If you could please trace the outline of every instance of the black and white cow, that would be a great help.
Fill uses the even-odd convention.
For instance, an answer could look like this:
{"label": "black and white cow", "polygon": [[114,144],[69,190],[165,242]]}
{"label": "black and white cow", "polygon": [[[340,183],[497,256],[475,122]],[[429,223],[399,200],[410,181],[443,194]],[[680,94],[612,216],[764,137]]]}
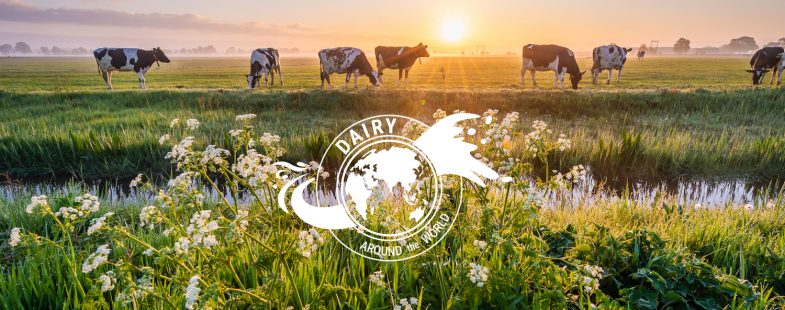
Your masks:
{"label": "black and white cow", "polygon": [[416,46],[412,47],[398,46],[394,47],[390,46],[377,46],[375,49],[375,54],[380,82],[383,80],[383,70],[386,68],[395,69],[399,69],[399,79],[396,87],[399,85],[404,71],[405,73],[405,86],[408,86],[408,78],[409,72],[414,63],[421,57],[428,57],[430,56],[426,49],[428,46],[420,43]]}
{"label": "black and white cow", "polygon": [[151,68],[152,64],[160,62],[169,63],[170,61],[161,49],[157,47],[150,50],[146,50],[134,48],[97,48],[93,52],[99,71],[107,85],[108,89],[112,91],[112,71],[133,71],[137,73],[139,82],[139,87],[143,89],[146,88],[144,74]]}
{"label": "black and white cow", "polygon": [[[282,87],[284,85],[280,65],[280,57],[277,49],[271,48],[256,48],[251,55],[251,59],[250,74],[246,75],[249,89],[255,88],[260,82],[262,75],[264,76],[265,86],[272,86],[274,83],[275,72],[278,72],[280,82]],[[268,84],[268,75],[270,79]]]}
{"label": "black and white cow", "polygon": [[604,70],[608,70],[608,78],[606,84],[610,84],[613,69],[618,70],[617,77],[617,83],[619,82],[624,64],[626,63],[627,57],[627,53],[631,51],[631,48],[625,48],[614,45],[603,45],[605,46],[600,46],[593,49],[593,65],[591,71],[593,84],[597,85],[597,76]]}
{"label": "black and white cow", "polygon": [[521,77],[522,85],[525,84],[525,71],[531,71],[532,79],[534,86],[537,87],[535,76],[535,71],[554,71],[555,75],[554,80],[554,87],[557,87],[557,82],[561,81],[561,88],[564,89],[564,74],[570,74],[570,78],[573,89],[577,89],[580,81],[585,71],[581,72],[575,59],[574,54],[570,49],[556,45],[544,45],[526,44],[522,50],[522,58],[523,62],[521,72]]}
{"label": "black and white cow", "polygon": [[321,87],[324,88],[324,81],[326,80],[330,88],[332,88],[329,77],[333,73],[346,73],[346,82],[344,86],[345,91],[352,75],[354,75],[355,88],[357,88],[357,80],[359,75],[363,75],[367,76],[372,84],[377,87],[380,85],[378,72],[374,70],[363,51],[357,48],[347,47],[339,47],[337,48],[323,49],[318,52],[320,63],[320,75],[322,83]]}
{"label": "black and white cow", "polygon": [[745,70],[753,74],[752,79],[753,85],[759,85],[765,73],[773,69],[772,76],[770,82],[772,85],[775,75],[779,75],[777,85],[781,85],[782,65],[782,59],[785,58],[785,49],[782,47],[764,47],[754,53],[750,61],[751,70]]}
{"label": "black and white cow", "polygon": [[637,54],[637,57],[639,61],[644,59],[644,57],[646,53],[646,51],[644,50],[639,50]]}

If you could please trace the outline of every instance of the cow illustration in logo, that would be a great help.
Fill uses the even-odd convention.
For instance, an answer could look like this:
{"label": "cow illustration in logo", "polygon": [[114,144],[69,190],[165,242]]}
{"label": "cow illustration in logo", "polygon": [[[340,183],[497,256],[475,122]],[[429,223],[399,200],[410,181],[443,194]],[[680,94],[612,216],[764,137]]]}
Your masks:
{"label": "cow illustration in logo", "polygon": [[[485,187],[484,178],[494,180],[500,177],[495,171],[473,157],[471,153],[477,149],[476,145],[464,141],[463,135],[472,135],[476,130],[463,128],[458,122],[479,118],[476,114],[459,113],[445,117],[430,127],[412,118],[393,115],[384,115],[367,118],[348,127],[333,140],[322,158],[322,168],[326,161],[340,162],[340,166],[325,179],[294,174],[305,171],[305,167],[282,163],[275,163],[290,171],[292,175],[280,175],[288,180],[278,194],[279,207],[289,213],[289,208],[306,223],[319,228],[329,229],[339,242],[348,249],[366,258],[383,261],[400,261],[420,255],[434,246],[446,235],[457,217],[462,204],[463,178]],[[329,188],[334,197],[310,194],[309,188],[321,189]],[[416,138],[405,132],[405,127],[413,128],[412,124],[425,130]]]}

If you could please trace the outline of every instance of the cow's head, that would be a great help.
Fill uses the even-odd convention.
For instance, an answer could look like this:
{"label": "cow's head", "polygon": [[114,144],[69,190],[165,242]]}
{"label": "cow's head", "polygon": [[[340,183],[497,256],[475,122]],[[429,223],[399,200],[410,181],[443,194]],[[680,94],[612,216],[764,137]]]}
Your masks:
{"label": "cow's head", "polygon": [[380,78],[380,77],[377,71],[376,70],[372,70],[371,72],[366,74],[370,81],[375,87],[379,87],[381,85]]}
{"label": "cow's head", "polygon": [[760,84],[761,78],[762,80],[763,75],[769,71],[769,69],[757,68],[753,70],[749,69],[745,71],[751,73],[752,73],[752,79],[753,85],[757,85]]}
{"label": "cow's head", "polygon": [[257,84],[260,78],[260,75],[256,74],[250,74],[246,75],[249,89],[253,89]]}
{"label": "cow's head", "polygon": [[571,85],[572,83],[572,88],[576,90],[578,89],[578,85],[582,78],[582,77],[586,71],[584,71],[574,75],[570,75]]}
{"label": "cow's head", "polygon": [[170,59],[165,55],[163,51],[160,47],[155,47],[157,48],[153,48],[153,52],[157,61],[163,62],[166,63],[170,63]]}
{"label": "cow's head", "polygon": [[429,57],[430,55],[427,51],[427,49],[428,45],[424,45],[421,43],[420,43],[416,46],[417,50],[416,55],[418,57]]}

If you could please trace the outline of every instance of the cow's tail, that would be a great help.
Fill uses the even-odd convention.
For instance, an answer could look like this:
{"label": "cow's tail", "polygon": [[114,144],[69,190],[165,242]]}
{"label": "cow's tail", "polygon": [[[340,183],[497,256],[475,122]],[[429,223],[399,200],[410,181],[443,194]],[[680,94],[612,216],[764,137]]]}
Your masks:
{"label": "cow's tail", "polygon": [[325,73],[323,61],[322,56],[323,55],[319,54],[320,73],[320,78],[322,82],[325,80]]}

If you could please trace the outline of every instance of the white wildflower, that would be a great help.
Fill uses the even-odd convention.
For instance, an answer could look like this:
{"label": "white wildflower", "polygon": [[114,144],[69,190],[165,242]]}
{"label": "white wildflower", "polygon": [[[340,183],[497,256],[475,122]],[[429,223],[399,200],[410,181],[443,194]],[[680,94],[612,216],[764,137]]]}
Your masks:
{"label": "white wildflower", "polygon": [[9,240],[8,242],[9,246],[13,248],[17,246],[21,240],[21,234],[20,236],[21,228],[17,227],[13,228],[12,228],[10,233]]}
{"label": "white wildflower", "polygon": [[256,114],[243,114],[241,115],[237,115],[235,119],[237,121],[245,121],[250,120],[256,117]]}
{"label": "white wildflower", "polygon": [[318,246],[324,242],[324,240],[316,230],[312,228],[308,231],[303,231],[299,232],[298,249],[304,257],[310,257],[317,250]]}
{"label": "white wildflower", "polygon": [[95,252],[90,254],[87,259],[83,262],[82,267],[82,273],[89,273],[98,268],[99,266],[108,261],[108,256],[111,251],[108,244],[105,244],[98,247]]}
{"label": "white wildflower", "polygon": [[751,211],[755,209],[754,208],[753,204],[748,204],[750,203],[746,204],[742,207],[747,211]]}
{"label": "white wildflower", "polygon": [[139,218],[140,218],[140,227],[147,227],[151,229],[155,227],[155,224],[159,223],[162,219],[161,214],[155,206],[152,205],[145,207],[141,210]]}
{"label": "white wildflower", "polygon": [[475,246],[481,251],[485,250],[485,249],[487,246],[487,242],[480,240],[474,240],[473,243],[474,247]]}
{"label": "white wildflower", "polygon": [[113,212],[107,212],[104,216],[97,218],[93,219],[91,222],[91,226],[88,227],[87,234],[91,235],[105,227],[106,220],[114,214]]}
{"label": "white wildflower", "polygon": [[33,196],[30,204],[28,204],[25,210],[27,214],[32,214],[36,208],[41,207],[48,207],[47,196],[45,195],[41,195],[37,196]]}
{"label": "white wildflower", "polygon": [[383,275],[381,271],[377,271],[375,272],[369,276],[369,282],[370,282],[375,285],[380,287],[384,287],[387,285],[384,281],[384,273]]}
{"label": "white wildflower", "polygon": [[470,281],[475,284],[479,287],[483,287],[488,278],[489,268],[474,263],[470,263],[470,270],[468,276]]}
{"label": "white wildflower", "polygon": [[159,145],[162,145],[172,137],[168,134],[165,134],[161,136],[158,141]]}
{"label": "white wildflower", "polygon": [[149,248],[141,253],[144,255],[147,256],[152,256],[154,252],[154,249],[153,248]]}
{"label": "white wildflower", "polygon": [[186,156],[190,154],[191,150],[190,150],[195,138],[191,136],[187,136],[180,142],[172,147],[171,151],[166,154],[165,159],[171,159],[179,161],[183,160]]}
{"label": "white wildflower", "polygon": [[181,237],[175,242],[174,247],[176,254],[180,255],[187,254],[189,250],[191,241],[186,237]]}
{"label": "white wildflower", "polygon": [[172,128],[178,125],[180,120],[178,119],[180,118],[175,118],[170,121],[170,128]]}
{"label": "white wildflower", "polygon": [[142,181],[142,174],[139,174],[130,182],[129,187],[132,188],[137,187]]}
{"label": "white wildflower", "polygon": [[186,121],[186,125],[189,130],[195,130],[199,128],[200,124],[200,123],[198,120],[194,119],[189,119]]}
{"label": "white wildflower", "polygon": [[557,148],[561,151],[571,148],[571,140],[567,139],[565,135],[564,134],[560,134],[557,140],[556,145],[557,143]]}
{"label": "white wildflower", "polygon": [[220,148],[218,148],[214,145],[208,145],[206,149],[202,153],[202,157],[200,162],[203,164],[207,164],[209,163],[217,165],[221,165],[227,163],[224,158],[230,154],[228,150]]}
{"label": "white wildflower", "polygon": [[186,289],[185,298],[186,299],[185,308],[190,310],[195,308],[196,303],[199,298],[200,288],[198,287],[199,283],[200,275],[195,275],[189,280],[189,284]]}
{"label": "white wildflower", "polygon": [[109,271],[99,277],[99,280],[101,284],[101,290],[102,292],[106,292],[110,291],[115,288],[116,279],[114,275],[113,271]]}

